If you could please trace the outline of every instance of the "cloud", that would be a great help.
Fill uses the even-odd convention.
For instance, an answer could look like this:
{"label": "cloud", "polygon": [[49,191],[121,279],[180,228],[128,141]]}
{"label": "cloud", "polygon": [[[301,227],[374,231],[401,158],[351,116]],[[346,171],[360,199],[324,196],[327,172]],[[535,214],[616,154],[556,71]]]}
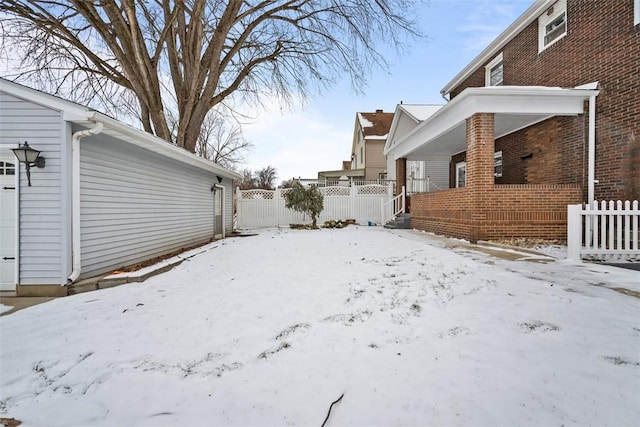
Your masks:
{"label": "cloud", "polygon": [[[323,114],[316,110],[281,113],[265,111],[252,123],[243,125],[244,136],[253,143],[255,147],[254,152],[250,155],[248,167],[255,170],[268,166],[273,166],[278,170],[278,181],[289,179],[293,177],[316,178],[318,171],[340,169],[342,160],[349,160],[352,137],[352,128],[343,119],[339,122],[329,119]],[[355,114],[350,120],[355,120]]]}
{"label": "cloud", "polygon": [[497,3],[492,0],[486,0],[482,1],[465,2],[464,6],[468,12],[464,15],[455,29],[462,35],[461,41],[463,49],[469,51],[478,52],[486,47],[503,31],[514,21],[514,10],[529,2],[521,0],[506,1],[501,3]]}

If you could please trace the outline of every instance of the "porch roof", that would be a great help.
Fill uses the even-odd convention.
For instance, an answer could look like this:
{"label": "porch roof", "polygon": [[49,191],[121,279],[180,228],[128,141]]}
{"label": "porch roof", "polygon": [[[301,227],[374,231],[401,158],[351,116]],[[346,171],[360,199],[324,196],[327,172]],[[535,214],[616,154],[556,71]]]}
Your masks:
{"label": "porch roof", "polygon": [[385,150],[384,155],[392,155],[396,159],[405,157],[409,160],[422,160],[433,155],[450,155],[466,150],[466,119],[477,113],[495,113],[495,138],[499,138],[554,116],[566,116],[582,114],[584,110],[584,103],[590,96],[597,95],[599,91],[594,89],[576,88],[568,89],[556,87],[524,86],[495,86],[487,87],[467,88],[442,108],[419,125],[410,133]]}

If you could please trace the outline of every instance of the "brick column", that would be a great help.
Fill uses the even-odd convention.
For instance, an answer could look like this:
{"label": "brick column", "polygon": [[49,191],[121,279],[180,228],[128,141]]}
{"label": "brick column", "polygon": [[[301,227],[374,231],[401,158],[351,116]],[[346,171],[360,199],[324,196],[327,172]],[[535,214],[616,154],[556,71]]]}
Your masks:
{"label": "brick column", "polygon": [[396,178],[395,195],[399,195],[402,190],[402,186],[406,186],[406,164],[407,158],[400,158],[396,160],[396,173],[395,180]]}
{"label": "brick column", "polygon": [[474,242],[485,238],[481,228],[486,222],[487,217],[486,206],[486,200],[491,197],[494,186],[494,153],[495,149],[494,134],[494,113],[477,113],[466,120],[466,146],[467,180],[466,185],[470,193],[469,205],[472,225],[470,240]]}

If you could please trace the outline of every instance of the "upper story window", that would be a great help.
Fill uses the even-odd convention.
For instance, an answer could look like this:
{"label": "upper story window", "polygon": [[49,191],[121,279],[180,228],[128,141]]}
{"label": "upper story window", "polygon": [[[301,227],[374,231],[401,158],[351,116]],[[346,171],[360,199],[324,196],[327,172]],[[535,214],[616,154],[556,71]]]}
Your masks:
{"label": "upper story window", "polygon": [[499,86],[503,84],[503,54],[501,53],[489,63],[485,68],[485,86]]}
{"label": "upper story window", "polygon": [[640,23],[640,0],[635,0],[634,5],[634,25],[639,25]]}
{"label": "upper story window", "polygon": [[539,53],[563,37],[567,34],[567,13],[566,0],[559,0],[538,18],[539,46]]}

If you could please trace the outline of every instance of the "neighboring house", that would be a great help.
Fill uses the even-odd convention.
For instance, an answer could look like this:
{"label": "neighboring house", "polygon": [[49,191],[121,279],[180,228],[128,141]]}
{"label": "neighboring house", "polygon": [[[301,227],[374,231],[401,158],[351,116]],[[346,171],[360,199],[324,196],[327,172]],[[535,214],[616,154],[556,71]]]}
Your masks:
{"label": "neighboring house", "polygon": [[449,157],[449,190],[413,195],[410,206],[413,227],[472,240],[517,237],[566,238],[567,205],[589,201],[611,199],[640,200],[640,4],[640,0],[593,1],[578,0],[538,0],[443,88],[442,93],[450,102],[402,138],[388,142],[384,152],[396,163],[397,181],[405,182],[407,161]]}
{"label": "neighboring house", "polygon": [[355,122],[350,161],[343,161],[342,169],[338,170],[322,171],[318,173],[318,181],[346,179],[360,181],[372,181],[394,179],[394,177],[388,177],[386,158],[383,151],[394,115],[393,113],[386,113],[380,109],[372,113],[357,113]]}
{"label": "neighboring house", "polygon": [[[439,157],[433,156],[427,160],[421,161],[406,161],[406,190],[408,194],[433,191],[448,188],[449,174],[449,156]],[[395,141],[401,140],[410,133],[422,122],[438,111],[443,105],[410,105],[400,103],[396,108],[389,132],[386,144],[393,145]],[[396,161],[391,157],[387,157],[387,174],[389,179],[396,179]]]}
{"label": "neighboring house", "polygon": [[394,115],[393,113],[386,113],[379,109],[372,113],[367,113],[361,112],[356,114],[351,153],[351,170],[361,170],[363,179],[368,180],[387,180],[387,165],[386,158],[383,151]]}
{"label": "neighboring house", "polygon": [[[78,280],[92,277],[189,247],[205,243],[232,231],[232,179],[240,179],[239,175],[142,131],[133,128],[88,108],[0,78],[0,250],[0,290],[17,290],[17,295],[66,295]],[[29,187],[24,164],[18,162],[12,151],[25,141],[45,158],[45,168],[31,167]]]}

